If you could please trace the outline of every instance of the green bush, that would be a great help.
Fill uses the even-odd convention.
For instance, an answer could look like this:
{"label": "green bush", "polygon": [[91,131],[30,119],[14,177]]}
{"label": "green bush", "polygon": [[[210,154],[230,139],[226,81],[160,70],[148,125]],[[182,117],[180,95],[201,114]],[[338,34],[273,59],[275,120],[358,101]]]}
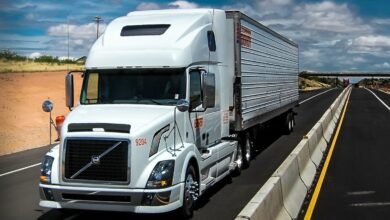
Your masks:
{"label": "green bush", "polygon": [[[78,62],[69,59],[61,60],[60,61],[58,57],[56,57],[49,55],[44,55],[33,59],[34,62],[56,64],[75,64]],[[27,58],[28,57],[18,55],[17,53],[7,49],[5,50],[1,50],[0,53],[0,59],[3,59],[13,61],[21,61],[32,60]]]}
{"label": "green bush", "polygon": [[0,53],[0,59],[10,60],[17,61],[23,61],[27,60],[27,57],[21,56],[16,53],[16,52],[11,51],[7,49],[5,50],[1,50]]}

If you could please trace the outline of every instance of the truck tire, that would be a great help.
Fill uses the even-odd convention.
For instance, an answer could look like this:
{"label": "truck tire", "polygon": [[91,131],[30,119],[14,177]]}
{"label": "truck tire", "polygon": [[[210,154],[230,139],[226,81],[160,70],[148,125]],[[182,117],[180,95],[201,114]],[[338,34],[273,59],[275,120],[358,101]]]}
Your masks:
{"label": "truck tire", "polygon": [[193,194],[197,194],[198,196],[199,191],[198,182],[195,171],[194,167],[190,164],[187,169],[185,179],[185,183],[183,197],[183,205],[180,209],[181,214],[184,219],[188,219],[192,217],[193,215],[193,210],[195,201],[193,195]]}
{"label": "truck tire", "polygon": [[249,167],[252,156],[253,148],[253,144],[252,139],[249,132],[245,132],[244,136],[242,139],[242,155],[243,168],[247,168]]}
{"label": "truck tire", "polygon": [[294,124],[293,113],[290,111],[281,116],[282,125],[283,131],[283,133],[287,135],[291,133],[293,130]]}
{"label": "truck tire", "polygon": [[239,176],[241,174],[242,168],[243,158],[242,160],[243,156],[242,151],[241,140],[238,140],[237,147],[236,151],[237,151],[236,155],[235,156],[235,160],[234,160],[236,164],[236,166],[233,172],[232,171],[233,176]]}

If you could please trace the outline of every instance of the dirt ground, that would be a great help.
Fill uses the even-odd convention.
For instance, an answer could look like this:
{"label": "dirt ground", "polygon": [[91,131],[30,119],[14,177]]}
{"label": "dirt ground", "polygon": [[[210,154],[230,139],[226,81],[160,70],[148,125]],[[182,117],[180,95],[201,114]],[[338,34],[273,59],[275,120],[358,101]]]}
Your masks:
{"label": "dirt ground", "polygon": [[[45,72],[23,73],[0,73],[0,155],[12,153],[24,150],[43,146],[49,144],[49,113],[42,111],[42,105],[43,101],[49,98],[54,104],[52,115],[54,121],[57,115],[67,115],[69,111],[65,104],[65,79],[66,71],[58,72]],[[80,74],[75,74],[75,103],[78,103],[82,80]],[[53,128],[52,141],[57,138],[57,133]]]}

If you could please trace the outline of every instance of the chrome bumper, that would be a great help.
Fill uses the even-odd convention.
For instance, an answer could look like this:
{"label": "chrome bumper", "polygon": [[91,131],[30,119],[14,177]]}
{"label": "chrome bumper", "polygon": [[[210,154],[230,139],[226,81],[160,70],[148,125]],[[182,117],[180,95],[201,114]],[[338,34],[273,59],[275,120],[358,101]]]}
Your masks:
{"label": "chrome bumper", "polygon": [[183,198],[184,186],[184,182],[170,187],[162,189],[138,189],[116,188],[99,188],[85,187],[65,186],[40,184],[39,189],[41,200],[39,204],[40,206],[50,208],[60,208],[75,209],[92,210],[115,211],[142,213],[160,213],[172,211],[182,206],[182,202],[180,198]]}

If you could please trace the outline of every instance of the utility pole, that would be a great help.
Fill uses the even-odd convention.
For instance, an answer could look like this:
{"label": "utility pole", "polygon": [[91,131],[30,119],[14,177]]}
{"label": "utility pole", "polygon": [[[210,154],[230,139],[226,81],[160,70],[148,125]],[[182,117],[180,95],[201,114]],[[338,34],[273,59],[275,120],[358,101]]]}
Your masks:
{"label": "utility pole", "polygon": [[69,72],[69,56],[70,52],[69,51],[69,47],[70,43],[68,42],[70,41],[69,37],[70,39],[69,34],[69,17],[67,20],[67,63],[66,61],[67,65],[67,69]]}
{"label": "utility pole", "polygon": [[69,19],[67,19],[67,58],[69,61],[69,39],[70,41],[69,36]]}
{"label": "utility pole", "polygon": [[99,24],[102,20],[103,21],[101,17],[99,16],[95,16],[94,21],[96,22],[97,26],[96,40],[99,36]]}

